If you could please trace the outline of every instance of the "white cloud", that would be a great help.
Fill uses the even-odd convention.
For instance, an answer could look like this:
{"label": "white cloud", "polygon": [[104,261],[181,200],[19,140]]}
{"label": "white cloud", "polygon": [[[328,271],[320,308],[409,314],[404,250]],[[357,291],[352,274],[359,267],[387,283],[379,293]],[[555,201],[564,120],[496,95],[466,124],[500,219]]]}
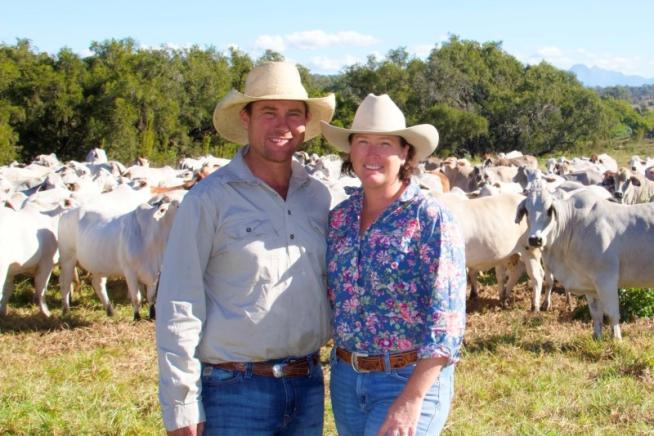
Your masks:
{"label": "white cloud", "polygon": [[313,50],[335,45],[348,45],[364,47],[372,45],[378,42],[375,37],[352,31],[346,31],[329,34],[321,30],[310,30],[312,31],[296,32],[284,36],[283,38],[289,45],[302,50]]}
{"label": "white cloud", "polygon": [[437,48],[441,48],[444,43],[449,41],[449,35],[445,34],[441,34],[441,35],[435,38],[435,42],[431,43],[418,44],[408,47],[407,50],[410,54],[422,59],[426,59],[431,53],[433,49]]}
{"label": "white cloud", "polygon": [[629,75],[638,75],[649,78],[654,76],[654,60],[645,58],[638,56],[622,56],[611,53],[597,53],[582,49],[567,50],[552,46],[538,48],[535,53],[525,56],[516,55],[520,60],[528,64],[535,64],[545,61],[559,68],[567,70],[576,64],[582,64],[591,67],[595,66],[603,69],[620,72]]}
{"label": "white cloud", "polygon": [[282,52],[288,47],[296,48],[302,50],[315,50],[320,48],[324,48],[336,45],[345,45],[363,47],[375,44],[380,40],[372,36],[352,31],[347,31],[332,33],[328,33],[321,30],[309,30],[311,31],[296,32],[284,35],[260,35],[255,41],[254,45],[256,49],[270,49],[278,52]]}
{"label": "white cloud", "polygon": [[436,44],[422,44],[414,46],[408,48],[409,53],[414,55],[419,58],[424,59],[428,57],[433,49],[438,45]]}
{"label": "white cloud", "polygon": [[85,58],[91,56],[93,56],[95,53],[89,49],[87,48],[86,48],[77,53],[81,58]]}
{"label": "white cloud", "polygon": [[537,50],[538,55],[545,57],[559,57],[563,56],[563,52],[560,48],[553,46],[547,46],[541,48]]}
{"label": "white cloud", "polygon": [[255,44],[255,48],[265,50],[269,49],[280,53],[284,51],[286,47],[283,37],[278,35],[261,35],[256,39]]}
{"label": "white cloud", "polygon": [[315,68],[321,72],[328,73],[335,73],[340,71],[343,67],[355,64],[364,62],[365,60],[351,55],[347,55],[339,58],[332,58],[324,56],[320,56],[312,57],[310,60],[311,65],[317,67]]}
{"label": "white cloud", "polygon": [[177,50],[190,49],[192,48],[194,44],[190,43],[185,43],[181,44],[175,43],[164,43],[161,47],[170,50]]}

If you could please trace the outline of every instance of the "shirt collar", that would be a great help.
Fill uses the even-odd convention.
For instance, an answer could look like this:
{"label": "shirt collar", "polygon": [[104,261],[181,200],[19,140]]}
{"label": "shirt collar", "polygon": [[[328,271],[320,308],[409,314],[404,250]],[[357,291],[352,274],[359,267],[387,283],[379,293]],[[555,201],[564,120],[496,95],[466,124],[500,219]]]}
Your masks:
{"label": "shirt collar", "polygon": [[421,193],[420,185],[416,182],[415,178],[411,177],[409,184],[401,195],[399,199],[400,202],[407,202],[412,200]]}
{"label": "shirt collar", "polygon": [[[420,187],[414,178],[412,177],[407,187],[396,201],[403,203],[408,202],[414,199],[421,192]],[[360,203],[363,197],[363,187],[344,187],[346,193],[351,196],[355,203]]]}
{"label": "shirt collar", "polygon": [[[228,182],[260,183],[262,180],[255,176],[247,165],[244,159],[245,154],[249,151],[250,145],[246,145],[239,148],[230,162],[224,169],[223,177],[226,177]],[[292,166],[292,172],[289,186],[300,186],[309,181],[309,175],[301,164],[293,159]]]}

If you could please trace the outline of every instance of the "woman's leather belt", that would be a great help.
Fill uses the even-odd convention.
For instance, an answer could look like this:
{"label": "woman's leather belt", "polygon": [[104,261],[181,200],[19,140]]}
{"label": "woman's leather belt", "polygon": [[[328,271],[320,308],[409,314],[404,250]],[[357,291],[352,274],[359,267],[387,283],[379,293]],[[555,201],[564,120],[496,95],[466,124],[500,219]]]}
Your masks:
{"label": "woman's leather belt", "polygon": [[[361,372],[385,371],[384,359],[384,355],[368,356],[362,353],[350,352],[340,347],[336,349],[337,357],[346,362],[351,364],[355,371]],[[417,350],[405,352],[393,353],[389,354],[390,367],[393,369],[401,368],[418,361]]]}
{"label": "woman's leather belt", "polygon": [[320,361],[317,353],[309,357],[291,361],[274,363],[270,362],[225,362],[216,364],[210,363],[204,363],[204,365],[231,371],[240,372],[246,372],[248,365],[251,365],[251,371],[254,375],[275,377],[276,378],[287,377],[306,376],[310,374],[310,361],[315,365]]}

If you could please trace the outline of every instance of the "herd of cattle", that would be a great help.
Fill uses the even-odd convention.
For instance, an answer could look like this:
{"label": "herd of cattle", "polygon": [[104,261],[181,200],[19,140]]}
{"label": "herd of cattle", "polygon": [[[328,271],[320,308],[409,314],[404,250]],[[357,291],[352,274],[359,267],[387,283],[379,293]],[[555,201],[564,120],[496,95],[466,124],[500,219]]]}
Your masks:
{"label": "herd of cattle", "polygon": [[[478,296],[477,272],[495,269],[501,304],[508,305],[513,287],[526,271],[533,291],[532,310],[549,309],[555,279],[569,292],[586,295],[592,315],[594,336],[600,336],[604,313],[609,317],[614,338],[620,338],[618,288],[654,287],[654,268],[650,267],[654,251],[654,160],[633,156],[627,167],[619,168],[615,160],[605,154],[588,158],[550,159],[542,170],[534,157],[515,152],[487,157],[480,166],[452,157],[443,160],[432,158],[422,164],[415,176],[422,187],[440,201],[453,213],[462,228],[466,246],[466,262],[471,285],[470,298]],[[128,167],[116,161],[110,161],[102,149],[92,149],[84,162],[60,162],[55,155],[41,155],[28,165],[14,164],[0,168],[0,277],[4,282],[0,292],[0,316],[6,315],[15,275],[26,274],[34,276],[35,299],[42,313],[49,316],[44,294],[54,265],[58,263],[63,310],[68,312],[73,282],[78,281],[77,266],[90,273],[93,288],[109,315],[114,311],[106,290],[107,278],[120,277],[125,279],[137,320],[143,293],[152,308],[164,247],[177,209],[186,191],[228,161],[210,156],[182,159],[176,167],[151,168],[143,158]],[[341,173],[341,159],[335,155],[319,156],[298,152],[295,157],[314,177],[331,189],[334,206],[347,196],[347,186],[358,186],[358,179]]]}

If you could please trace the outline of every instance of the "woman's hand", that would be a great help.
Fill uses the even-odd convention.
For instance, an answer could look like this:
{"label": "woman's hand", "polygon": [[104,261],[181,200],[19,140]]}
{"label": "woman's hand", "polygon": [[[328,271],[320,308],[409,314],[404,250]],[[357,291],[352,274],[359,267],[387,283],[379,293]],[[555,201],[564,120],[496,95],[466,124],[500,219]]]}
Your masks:
{"label": "woman's hand", "polygon": [[442,367],[447,363],[447,358],[426,358],[428,359],[419,359],[403,390],[391,405],[388,411],[384,421],[378,432],[378,436],[383,436],[387,435],[392,436],[398,435],[405,436],[412,436],[416,434],[417,425],[421,410],[423,400],[428,390],[438,378]]}
{"label": "woman's hand", "polygon": [[377,435],[382,436],[386,435],[393,436],[397,435],[406,436],[412,436],[416,434],[417,424],[421,409],[422,403],[422,398],[406,399],[401,394],[393,403],[389,409],[385,419]]}

